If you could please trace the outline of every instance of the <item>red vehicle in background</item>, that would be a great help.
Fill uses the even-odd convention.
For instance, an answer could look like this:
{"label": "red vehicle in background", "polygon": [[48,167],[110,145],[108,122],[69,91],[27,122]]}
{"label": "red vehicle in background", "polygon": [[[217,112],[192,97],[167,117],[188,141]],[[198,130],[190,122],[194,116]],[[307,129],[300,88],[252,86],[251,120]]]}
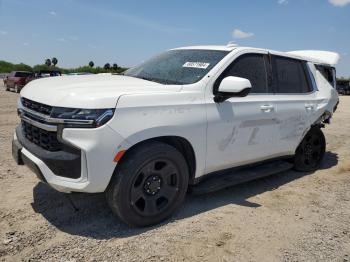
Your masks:
{"label": "red vehicle in background", "polygon": [[13,71],[4,79],[4,83],[6,91],[8,91],[12,89],[17,93],[19,93],[24,86],[27,82],[28,81],[26,81],[28,77],[32,77],[34,75],[32,72],[24,71]]}

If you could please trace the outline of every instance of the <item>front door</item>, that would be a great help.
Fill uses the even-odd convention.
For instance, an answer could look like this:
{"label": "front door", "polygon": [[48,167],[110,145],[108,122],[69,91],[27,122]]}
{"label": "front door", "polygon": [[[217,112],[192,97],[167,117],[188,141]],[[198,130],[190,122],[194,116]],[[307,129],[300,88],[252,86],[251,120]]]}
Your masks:
{"label": "front door", "polygon": [[235,76],[245,78],[250,80],[252,85],[251,93],[245,97],[233,97],[221,103],[215,103],[213,100],[214,95],[208,93],[206,100],[208,128],[207,129],[207,150],[206,173],[259,161],[272,157],[275,153],[275,149],[271,146],[278,131],[278,122],[273,101],[273,95],[270,91],[268,77],[268,64],[267,53],[244,54],[235,59],[227,69],[220,75],[211,88],[215,91],[222,79],[228,76]]}

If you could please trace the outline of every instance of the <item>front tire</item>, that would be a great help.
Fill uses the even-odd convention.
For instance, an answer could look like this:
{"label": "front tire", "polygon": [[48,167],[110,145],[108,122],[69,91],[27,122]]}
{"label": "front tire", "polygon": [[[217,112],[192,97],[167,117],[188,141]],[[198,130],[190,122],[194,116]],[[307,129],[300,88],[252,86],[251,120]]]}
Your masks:
{"label": "front tire", "polygon": [[181,153],[176,149],[168,144],[157,142],[146,142],[134,148],[123,157],[122,161],[118,165],[106,192],[107,202],[114,213],[122,220],[129,225],[140,227],[153,225],[159,223],[167,218],[175,212],[181,205],[185,197],[188,185],[189,172],[186,161]]}
{"label": "front tire", "polygon": [[312,127],[305,136],[299,145],[296,151],[294,159],[294,169],[298,171],[307,172],[315,171],[320,166],[324,156],[326,148],[326,141],[323,133],[319,127]]}

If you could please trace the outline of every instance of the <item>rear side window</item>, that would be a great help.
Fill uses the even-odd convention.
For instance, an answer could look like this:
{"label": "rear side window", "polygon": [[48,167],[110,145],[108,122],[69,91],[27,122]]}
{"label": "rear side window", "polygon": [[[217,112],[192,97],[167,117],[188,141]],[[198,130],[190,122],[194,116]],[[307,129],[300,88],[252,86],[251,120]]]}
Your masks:
{"label": "rear side window", "polygon": [[329,83],[331,85],[334,87],[336,86],[336,76],[335,69],[331,67],[327,66],[320,65],[316,65],[316,68],[323,76]]}
{"label": "rear side window", "polygon": [[307,93],[312,91],[309,79],[307,75],[306,67],[305,62],[299,60],[282,57],[277,56],[273,56],[273,62],[275,85],[276,93]]}
{"label": "rear side window", "polygon": [[234,76],[249,79],[252,85],[251,93],[267,93],[268,88],[267,87],[267,73],[266,71],[264,55],[260,54],[247,54],[241,56],[234,61],[224,72],[220,77],[220,83],[223,78],[230,76]]}

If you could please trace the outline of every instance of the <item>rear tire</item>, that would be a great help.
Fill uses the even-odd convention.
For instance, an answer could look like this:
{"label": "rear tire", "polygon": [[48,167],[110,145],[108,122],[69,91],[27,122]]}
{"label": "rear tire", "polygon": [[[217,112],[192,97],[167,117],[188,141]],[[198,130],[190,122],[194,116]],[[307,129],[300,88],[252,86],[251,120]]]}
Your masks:
{"label": "rear tire", "polygon": [[174,213],[181,205],[187,192],[189,173],[186,161],[181,153],[177,149],[167,144],[153,141],[147,142],[135,147],[122,158],[115,171],[111,181],[106,191],[107,202],[112,210],[121,220],[130,225],[140,227],[153,225],[159,223]]}
{"label": "rear tire", "polygon": [[10,89],[6,83],[5,85],[5,90],[7,91],[11,90]]}
{"label": "rear tire", "polygon": [[312,127],[305,136],[299,145],[296,151],[294,159],[294,169],[298,171],[307,172],[313,171],[318,169],[323,159],[325,153],[326,147],[326,141],[323,133],[319,127]]}

